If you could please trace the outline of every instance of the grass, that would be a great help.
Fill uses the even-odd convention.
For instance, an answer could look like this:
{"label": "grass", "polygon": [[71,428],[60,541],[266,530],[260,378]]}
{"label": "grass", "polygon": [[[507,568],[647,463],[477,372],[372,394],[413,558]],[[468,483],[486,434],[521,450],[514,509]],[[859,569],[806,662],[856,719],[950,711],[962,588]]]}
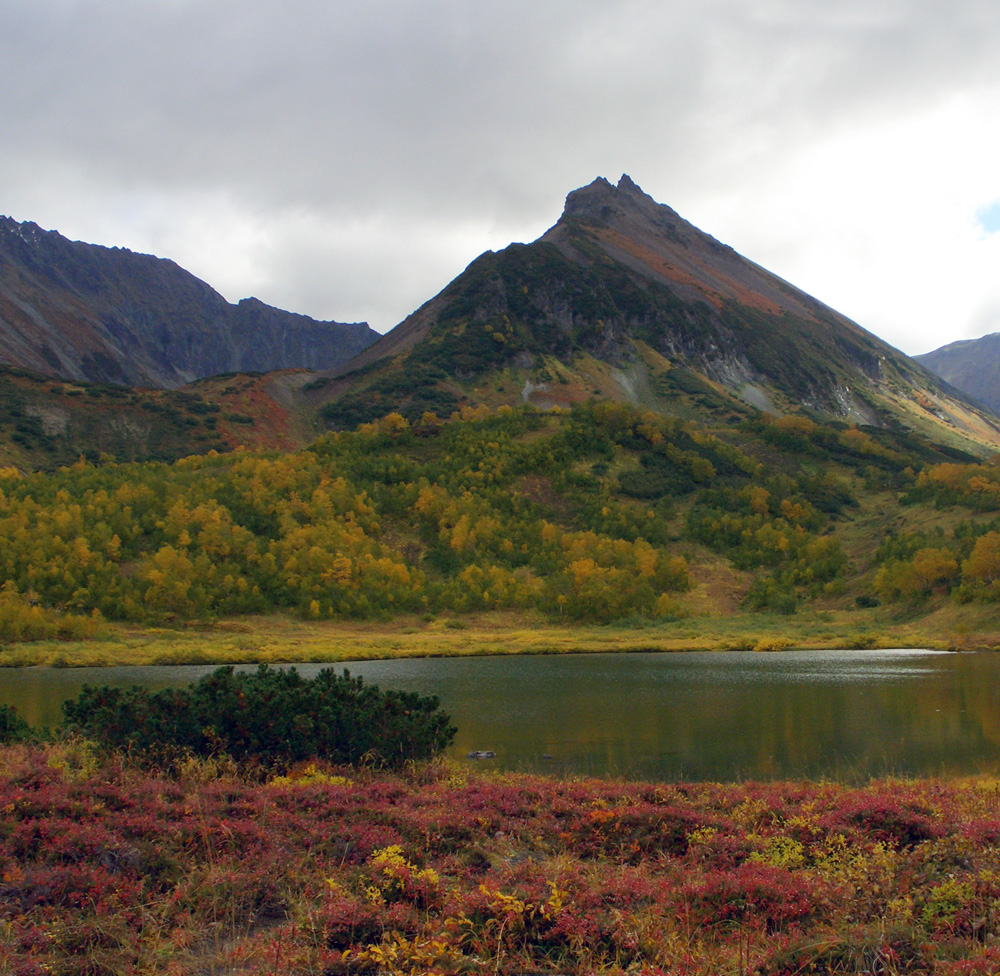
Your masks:
{"label": "grass", "polygon": [[505,612],[431,618],[401,616],[388,621],[317,622],[276,615],[227,619],[210,623],[151,628],[108,624],[97,638],[82,641],[50,640],[12,644],[0,650],[0,667],[47,666],[53,667],[298,662],[331,662],[416,657],[607,652],[647,652],[747,650],[762,644],[804,649],[867,647],[918,647],[967,650],[1000,649],[1000,607],[943,600],[918,618],[881,607],[863,610],[803,610],[791,616],[739,613],[723,616],[701,614],[672,621],[593,625],[559,624],[529,614]]}

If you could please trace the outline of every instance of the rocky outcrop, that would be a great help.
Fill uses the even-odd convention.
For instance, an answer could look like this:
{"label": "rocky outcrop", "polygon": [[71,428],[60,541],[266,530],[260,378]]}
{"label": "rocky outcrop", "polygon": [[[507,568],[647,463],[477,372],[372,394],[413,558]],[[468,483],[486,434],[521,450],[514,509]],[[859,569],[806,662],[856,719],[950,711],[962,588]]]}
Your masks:
{"label": "rocky outcrop", "polygon": [[253,298],[232,306],[212,288],[171,261],[129,251],[70,241],[58,233],[0,217],[0,362],[68,379],[170,388],[213,374],[240,371],[265,371],[296,367],[323,369],[339,366],[379,338],[365,323],[348,324],[320,321],[271,307]]}

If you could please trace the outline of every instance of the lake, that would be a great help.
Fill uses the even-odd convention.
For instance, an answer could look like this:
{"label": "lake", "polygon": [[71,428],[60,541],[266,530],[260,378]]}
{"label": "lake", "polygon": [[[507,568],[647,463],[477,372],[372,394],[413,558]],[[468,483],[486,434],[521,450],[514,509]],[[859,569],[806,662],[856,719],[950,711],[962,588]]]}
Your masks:
{"label": "lake", "polygon": [[[463,759],[470,750],[495,750],[497,758],[479,761],[485,767],[543,772],[681,780],[811,777],[862,780],[874,775],[957,775],[1000,770],[1000,654],[946,654],[919,650],[843,651],[751,653],[598,654],[420,659],[347,663],[350,672],[378,685],[437,695],[459,729],[451,754]],[[88,669],[9,669],[0,671],[0,704],[13,704],[33,725],[57,724],[62,700],[76,696],[84,683],[162,687],[187,684],[214,669],[207,666]],[[297,665],[305,677],[331,665]]]}

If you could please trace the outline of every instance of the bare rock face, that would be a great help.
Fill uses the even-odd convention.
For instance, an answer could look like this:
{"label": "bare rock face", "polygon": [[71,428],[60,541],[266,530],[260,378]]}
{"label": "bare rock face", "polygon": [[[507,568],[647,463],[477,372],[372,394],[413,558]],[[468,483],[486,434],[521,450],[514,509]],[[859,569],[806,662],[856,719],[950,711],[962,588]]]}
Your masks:
{"label": "bare rock face", "polygon": [[212,288],[171,261],[129,251],[70,241],[57,233],[4,217],[0,219],[0,362],[68,379],[170,388],[213,374],[238,371],[264,371],[296,367],[321,369],[339,366],[379,338],[365,323],[324,322],[273,308],[251,298],[232,306]]}

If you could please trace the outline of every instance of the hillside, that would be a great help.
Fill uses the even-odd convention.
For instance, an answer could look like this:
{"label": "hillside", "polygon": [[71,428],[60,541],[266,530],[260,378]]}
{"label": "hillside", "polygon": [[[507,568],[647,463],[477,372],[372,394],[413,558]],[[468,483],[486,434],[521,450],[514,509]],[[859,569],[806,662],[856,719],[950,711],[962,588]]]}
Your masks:
{"label": "hillside", "polygon": [[201,380],[180,389],[156,389],[52,379],[20,368],[0,366],[0,464],[24,471],[50,471],[83,458],[89,461],[168,461],[210,451],[227,452],[241,446],[287,450],[299,448],[315,436],[315,431],[299,413],[281,404],[281,384],[287,373],[226,374]]}
{"label": "hillside", "polygon": [[965,340],[954,342],[914,358],[956,388],[985,405],[995,412],[1000,414],[1000,334],[992,333],[973,340]]}
{"label": "hillside", "polygon": [[344,362],[378,338],[365,323],[348,324],[325,322],[273,308],[251,297],[234,305],[174,262],[129,251],[69,241],[58,233],[4,217],[0,219],[0,362],[48,376],[78,381],[148,387],[174,388],[201,377],[229,372],[264,371],[291,368],[325,369]]}
{"label": "hillside", "polygon": [[601,180],[569,195],[563,218],[538,241],[481,256],[445,290],[343,369],[218,375],[170,391],[55,380],[21,369],[0,369],[0,489],[1,640],[100,631],[107,619],[124,626],[207,625],[234,615],[299,617],[306,622],[430,620],[477,614],[507,614],[535,626],[657,627],[656,647],[699,618],[738,621],[719,640],[754,647],[776,628],[758,621],[811,614],[813,639],[877,644],[902,628],[920,643],[995,646],[1000,572],[1000,468],[981,459],[1000,448],[1000,432],[990,414],[878,339],[689,225],[623,177],[617,188]]}
{"label": "hillside", "polygon": [[[830,640],[878,644],[904,621],[922,644],[919,618],[934,615],[933,638],[976,646],[996,644],[996,614],[986,606],[1000,601],[1000,469],[911,433],[790,417],[754,417],[713,430],[608,401],[565,411],[466,408],[461,419],[410,424],[398,414],[352,432],[330,433],[299,453],[249,452],[192,456],[172,464],[77,463],[52,474],[2,471],[0,502],[0,571],[7,582],[0,603],[0,640],[96,633],[106,620],[145,625],[208,623],[232,615],[291,614],[307,621],[388,620],[505,612],[536,623],[684,627],[702,617],[743,619],[729,638],[739,646],[774,628],[759,621],[808,612]],[[75,652],[63,647],[59,658],[71,664]]]}
{"label": "hillside", "polygon": [[303,402],[322,407],[321,416],[333,427],[349,427],[396,409],[413,421],[429,410],[444,415],[464,403],[569,405],[595,398],[618,399],[673,414],[733,420],[757,409],[777,414],[807,409],[819,417],[876,426],[900,425],[957,443],[1000,446],[997,420],[919,365],[846,318],[736,253],[642,192],[626,175],[615,186],[601,178],[569,195],[561,219],[537,241],[481,255],[443,291],[346,366],[313,380]]}

